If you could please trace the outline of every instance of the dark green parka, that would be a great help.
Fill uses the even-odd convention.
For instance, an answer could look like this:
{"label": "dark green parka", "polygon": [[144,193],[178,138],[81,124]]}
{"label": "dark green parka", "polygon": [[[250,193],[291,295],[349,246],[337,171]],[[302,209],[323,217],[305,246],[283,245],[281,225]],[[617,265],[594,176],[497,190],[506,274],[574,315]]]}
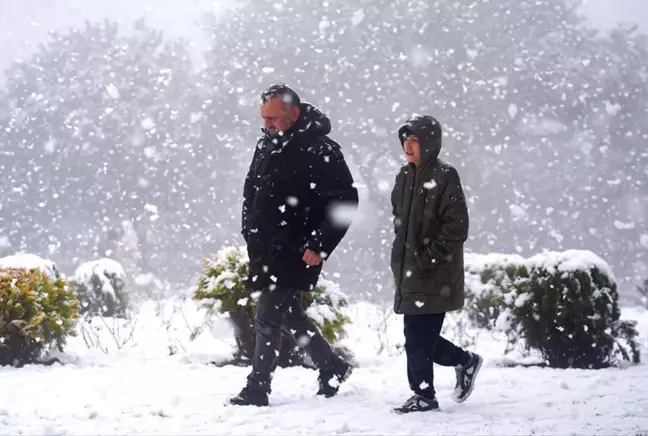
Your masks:
{"label": "dark green parka", "polygon": [[441,125],[432,116],[413,116],[397,131],[402,146],[406,137],[413,135],[418,138],[421,151],[421,164],[419,169],[412,164],[404,165],[397,176],[391,197],[394,219],[395,236],[391,256],[391,265],[396,287],[394,311],[399,314],[427,314],[454,311],[464,306],[464,260],[463,245],[467,238],[469,226],[467,205],[457,170],[438,158],[442,143]]}

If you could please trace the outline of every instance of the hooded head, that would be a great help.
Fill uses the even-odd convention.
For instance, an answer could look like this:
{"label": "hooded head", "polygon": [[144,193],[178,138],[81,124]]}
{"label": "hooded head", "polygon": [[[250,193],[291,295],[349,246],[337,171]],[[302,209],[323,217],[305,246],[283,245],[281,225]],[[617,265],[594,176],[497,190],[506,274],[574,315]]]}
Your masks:
{"label": "hooded head", "polygon": [[326,135],[331,132],[331,122],[328,116],[320,111],[317,107],[303,101],[300,105],[300,115],[295,125],[295,133],[300,134],[316,136]]}
{"label": "hooded head", "polygon": [[401,144],[405,149],[405,142],[408,137],[413,136],[417,138],[420,152],[420,167],[425,166],[428,161],[437,159],[439,155],[442,145],[442,129],[440,124],[434,117],[427,115],[421,115],[415,114],[406,121],[398,130],[398,134]]}
{"label": "hooded head", "polygon": [[302,102],[296,92],[287,85],[281,84],[270,87],[261,94],[261,114],[264,120],[263,132],[267,135],[274,138],[290,136],[294,134],[307,135],[325,135],[331,132],[330,119],[316,108],[310,104]]}

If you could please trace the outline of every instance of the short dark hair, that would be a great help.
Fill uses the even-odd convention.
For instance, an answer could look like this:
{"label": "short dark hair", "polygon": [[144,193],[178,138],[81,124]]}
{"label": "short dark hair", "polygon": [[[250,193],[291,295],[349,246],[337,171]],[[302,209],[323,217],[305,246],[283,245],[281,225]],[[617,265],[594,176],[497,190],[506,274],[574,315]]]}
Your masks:
{"label": "short dark hair", "polygon": [[277,84],[270,87],[261,93],[261,99],[263,103],[265,103],[274,98],[279,97],[287,104],[294,106],[299,106],[301,103],[300,98],[296,92],[291,88],[287,85],[282,83],[283,84]]}

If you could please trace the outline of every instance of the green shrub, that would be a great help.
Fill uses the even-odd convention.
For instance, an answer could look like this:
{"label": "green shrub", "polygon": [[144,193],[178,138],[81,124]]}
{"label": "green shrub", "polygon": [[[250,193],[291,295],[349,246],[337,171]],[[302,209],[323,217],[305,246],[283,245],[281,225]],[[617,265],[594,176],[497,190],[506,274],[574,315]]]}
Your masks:
{"label": "green shrub", "polygon": [[129,305],[129,300],[125,288],[125,272],[121,264],[111,259],[106,258],[84,263],[77,268],[73,277],[69,282],[70,289],[75,293],[80,303],[80,313],[86,317],[102,316],[107,317],[126,318]]}
{"label": "green shrub", "polygon": [[[202,302],[202,306],[208,310],[208,316],[216,312],[229,317],[234,329],[236,345],[235,356],[236,363],[246,363],[252,360],[255,341],[254,321],[258,292],[250,292],[246,285],[249,260],[245,247],[227,247],[219,251],[215,259],[206,261],[193,298]],[[345,336],[345,327],[349,320],[341,311],[347,304],[346,297],[333,282],[321,279],[313,291],[302,293],[302,306],[320,330],[327,341],[334,344]],[[279,358],[279,366],[310,365],[307,357],[297,346],[290,332],[283,331],[282,342]]]}
{"label": "green shrub", "polygon": [[19,366],[30,363],[37,363],[44,353],[55,347],[62,352],[67,336],[76,336],[75,325],[78,318],[79,304],[74,294],[68,290],[65,282],[61,277],[53,279],[46,273],[37,268],[30,269],[22,268],[0,268],[0,365],[12,365]]}
{"label": "green shrub", "polygon": [[517,255],[495,254],[481,255],[469,253],[466,257],[465,263],[466,303],[469,318],[473,324],[479,328],[493,329],[497,320],[500,316],[503,309],[507,306],[506,301],[511,298],[510,293],[516,280],[527,275],[524,265],[524,258]]}
{"label": "green shrub", "polygon": [[561,253],[553,252],[544,253],[525,259],[515,256],[503,257],[499,255],[479,256],[472,255],[467,258],[468,309],[471,313],[471,318],[478,326],[504,331],[508,339],[507,351],[519,341],[527,348],[539,351],[549,366],[555,367],[600,368],[619,363],[621,359],[637,363],[641,360],[635,339],[637,335],[634,321],[620,321],[617,285],[609,266],[599,257],[588,251],[569,250]]}

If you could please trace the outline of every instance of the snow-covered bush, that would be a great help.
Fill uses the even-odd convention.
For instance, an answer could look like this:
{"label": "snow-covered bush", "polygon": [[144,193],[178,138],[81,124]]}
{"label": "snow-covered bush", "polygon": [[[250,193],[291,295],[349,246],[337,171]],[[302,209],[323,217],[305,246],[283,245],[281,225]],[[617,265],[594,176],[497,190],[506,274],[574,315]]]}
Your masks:
{"label": "snow-covered bush", "polygon": [[608,264],[592,252],[584,250],[570,250],[563,252],[547,252],[525,259],[518,256],[488,255],[467,255],[468,308],[474,321],[483,327],[505,331],[511,345],[520,341],[528,349],[538,350],[549,365],[555,367],[601,368],[617,363],[621,360],[638,363],[640,358],[636,340],[635,321],[620,321],[617,286],[614,276]]}
{"label": "snow-covered bush", "polygon": [[34,254],[26,253],[20,253],[0,258],[0,268],[22,268],[30,270],[33,269],[38,269],[48,276],[53,281],[61,278],[61,274],[56,265],[53,261],[46,259]]}
{"label": "snow-covered bush", "polygon": [[474,325],[480,328],[493,328],[504,306],[505,295],[512,289],[517,276],[523,273],[520,269],[524,267],[524,258],[518,255],[498,254],[483,255],[470,253],[466,255],[465,265],[466,305],[468,309],[468,316]]}
{"label": "snow-covered bush", "polygon": [[62,352],[67,336],[76,336],[75,326],[78,318],[79,303],[74,294],[69,291],[63,278],[51,276],[38,267],[0,267],[0,365],[10,365],[19,366],[30,363],[37,363],[45,353],[54,347]]}
{"label": "snow-covered bush", "polygon": [[516,317],[521,320],[520,324],[527,346],[540,350],[550,365],[557,367],[572,367],[597,368],[616,363],[619,353],[624,360],[638,363],[640,358],[635,339],[637,333],[634,328],[635,322],[620,320],[619,297],[615,278],[608,264],[590,251],[570,250],[564,252],[540,254],[528,259],[529,282],[517,288],[521,291],[514,301]]}
{"label": "snow-covered bush", "polygon": [[[234,329],[236,342],[235,359],[238,363],[250,362],[253,355],[255,339],[254,321],[258,292],[251,292],[246,286],[249,262],[246,247],[232,246],[221,249],[214,260],[206,261],[193,298],[202,302],[202,306],[207,309],[207,316],[222,314],[229,317]],[[313,291],[302,293],[302,304],[307,314],[321,331],[327,341],[334,343],[345,337],[345,325],[350,321],[340,310],[348,305],[346,297],[335,283],[322,278]],[[307,356],[297,347],[293,338],[288,332],[284,332],[279,358],[279,366],[311,365]],[[338,352],[347,355],[349,351],[337,348]]]}
{"label": "snow-covered bush", "polygon": [[71,290],[76,294],[81,306],[80,313],[87,317],[101,316],[125,318],[129,307],[129,300],[125,289],[126,277],[125,271],[120,263],[111,259],[103,258],[81,264],[76,270],[73,277],[69,280]]}
{"label": "snow-covered bush", "polygon": [[646,278],[643,283],[642,286],[637,286],[637,288],[636,289],[640,296],[640,300],[642,305],[646,308],[648,308],[648,278]]}

